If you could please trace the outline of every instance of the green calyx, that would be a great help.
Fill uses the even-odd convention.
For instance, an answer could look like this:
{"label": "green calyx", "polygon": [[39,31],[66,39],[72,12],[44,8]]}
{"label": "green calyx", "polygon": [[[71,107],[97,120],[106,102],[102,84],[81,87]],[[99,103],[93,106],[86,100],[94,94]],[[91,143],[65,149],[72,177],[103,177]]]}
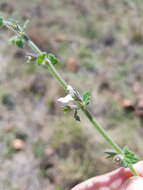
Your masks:
{"label": "green calyx", "polygon": [[24,47],[24,42],[23,38],[18,38],[15,43],[16,43],[17,47],[22,48]]}
{"label": "green calyx", "polygon": [[10,41],[11,43],[16,45],[17,47],[22,48],[24,47],[25,43],[25,42],[23,38],[18,36],[15,36],[11,38]]}
{"label": "green calyx", "polygon": [[136,156],[136,154],[131,151],[126,147],[124,147],[123,150],[124,158],[122,162],[122,164],[125,168],[129,167],[129,166],[134,164],[138,162],[139,161],[141,160]]}
{"label": "green calyx", "polygon": [[44,64],[45,64],[45,60],[47,56],[47,53],[45,52],[40,53],[37,57],[37,61],[36,59],[37,64],[41,65]]}
{"label": "green calyx", "polygon": [[83,103],[84,105],[88,105],[90,103],[91,93],[90,92],[86,92],[85,94],[84,92],[82,99],[83,99]]}
{"label": "green calyx", "polygon": [[58,63],[58,61],[56,57],[52,54],[51,53],[47,54],[46,52],[44,52],[40,53],[37,57],[37,64],[41,65],[45,65],[46,63],[46,58],[47,60],[48,61],[49,61],[54,65]]}
{"label": "green calyx", "polygon": [[58,61],[57,58],[55,57],[56,56],[50,53],[48,54],[48,58],[54,66],[55,65],[59,62]]}
{"label": "green calyx", "polygon": [[136,154],[129,150],[128,147],[124,147],[122,151],[122,154],[120,154],[113,150],[108,151],[104,152],[107,154],[107,158],[113,158],[116,163],[121,165],[122,166],[126,168],[128,168],[132,165],[138,162],[139,161],[141,160],[136,156]]}

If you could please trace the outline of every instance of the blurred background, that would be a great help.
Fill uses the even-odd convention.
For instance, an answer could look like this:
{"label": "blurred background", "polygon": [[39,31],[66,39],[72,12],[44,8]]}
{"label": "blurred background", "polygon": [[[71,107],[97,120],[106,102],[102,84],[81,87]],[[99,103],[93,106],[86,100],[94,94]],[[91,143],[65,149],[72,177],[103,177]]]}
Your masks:
{"label": "blurred background", "polygon": [[[92,102],[89,107],[93,114],[120,146],[123,147],[127,145],[141,157],[143,154],[142,150],[143,144],[143,90],[142,86],[143,78],[143,2],[140,0],[121,0],[119,1],[111,0],[13,0],[0,0],[0,13],[7,18],[14,18],[22,23],[27,19],[31,20],[26,31],[32,39],[42,50],[55,54],[60,61],[56,67],[65,79],[82,93],[88,91],[92,91]],[[111,160],[107,160],[104,151],[110,148],[81,113],[81,122],[74,121],[72,114],[63,114],[61,106],[57,102],[58,98],[65,95],[64,91],[60,88],[58,84],[46,70],[32,63],[27,65],[24,53],[31,52],[28,49],[24,50],[18,49],[8,43],[8,39],[12,36],[12,33],[3,28],[0,32],[0,190],[68,190],[75,185],[84,180],[90,177],[102,174],[118,167]]]}

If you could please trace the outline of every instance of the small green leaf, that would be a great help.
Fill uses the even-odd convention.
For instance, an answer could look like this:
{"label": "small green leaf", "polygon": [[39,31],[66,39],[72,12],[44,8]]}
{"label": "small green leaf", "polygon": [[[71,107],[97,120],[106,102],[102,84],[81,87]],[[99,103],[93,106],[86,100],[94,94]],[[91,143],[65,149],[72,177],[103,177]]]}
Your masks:
{"label": "small green leaf", "polygon": [[11,43],[16,45],[17,47],[22,48],[24,47],[24,41],[22,37],[14,36],[10,39],[10,41]]}
{"label": "small green leaf", "polygon": [[107,151],[104,152],[107,154],[107,158],[111,158],[115,157],[118,153],[115,152],[117,151],[111,150]]}
{"label": "small green leaf", "polygon": [[124,167],[128,167],[133,164],[137,163],[137,162],[141,160],[135,155],[136,154],[131,151],[126,147],[123,149],[124,156],[123,163],[122,163]]}
{"label": "small green leaf", "polygon": [[53,65],[57,64],[58,62],[57,58],[55,57],[56,56],[50,53],[49,55],[48,53],[48,59],[50,60]]}
{"label": "small green leaf", "polygon": [[91,93],[90,92],[86,92],[83,96],[82,99],[83,97],[83,102],[86,106],[87,105],[90,103]]}
{"label": "small green leaf", "polygon": [[63,107],[63,111],[66,113],[71,111],[71,107],[67,105]]}
{"label": "small green leaf", "polygon": [[0,17],[0,26],[1,28],[4,24],[4,20],[3,17]]}
{"label": "small green leaf", "polygon": [[17,38],[16,43],[17,47],[22,48],[24,47],[24,40],[21,38]]}
{"label": "small green leaf", "polygon": [[77,110],[75,110],[74,114],[74,118],[76,121],[80,121],[80,118],[77,112]]}
{"label": "small green leaf", "polygon": [[37,60],[36,60],[39,65],[43,63],[47,55],[47,53],[46,52],[42,52],[42,53],[38,55]]}

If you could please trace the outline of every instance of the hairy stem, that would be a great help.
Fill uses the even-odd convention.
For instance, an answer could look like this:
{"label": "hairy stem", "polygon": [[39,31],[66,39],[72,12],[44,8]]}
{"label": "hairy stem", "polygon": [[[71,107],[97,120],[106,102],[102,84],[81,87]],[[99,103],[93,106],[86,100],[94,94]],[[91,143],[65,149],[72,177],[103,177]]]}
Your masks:
{"label": "hairy stem", "polygon": [[[80,106],[80,103],[79,106],[85,115],[88,119],[90,121],[100,134],[106,141],[107,142],[111,145],[114,150],[116,150],[117,153],[122,154],[123,154],[122,150],[112,139],[103,128],[103,127],[100,126],[96,120],[95,118],[94,120],[91,114],[88,110],[87,108],[83,108],[83,106]],[[51,62],[48,60],[48,68],[50,72],[53,76],[53,77],[57,79],[57,80],[61,85],[64,89],[65,90],[67,90],[68,85],[67,84],[64,80],[59,74]],[[34,49],[36,54],[38,52],[41,53],[41,52],[35,44],[30,40],[29,46],[30,46],[33,51]]]}
{"label": "hairy stem", "polygon": [[[81,109],[84,114],[96,129],[99,133],[105,140],[108,144],[110,144],[113,149],[119,154],[122,154],[123,156],[123,152],[122,150],[113,140],[107,133],[104,129],[97,121],[88,110],[88,109],[84,107],[79,103],[77,103]],[[56,69],[50,61],[48,59],[48,64],[47,66],[50,72],[53,76],[53,77],[57,79],[57,80],[63,88],[65,90],[67,90],[68,85],[67,84],[65,81],[60,75],[57,71]],[[41,53],[40,49],[30,40],[29,45],[34,52],[37,53]],[[135,169],[134,169],[132,165],[129,166],[131,167],[129,167],[131,171],[134,176],[138,176],[138,174]]]}
{"label": "hairy stem", "polygon": [[28,38],[29,40],[28,39],[28,44],[33,51],[37,54],[42,53],[42,52],[34,42]]}
{"label": "hairy stem", "polygon": [[53,76],[55,78],[56,78],[59,83],[64,90],[67,90],[68,85],[65,81],[57,71],[51,62],[48,60],[48,62],[47,66],[50,72]]}
{"label": "hairy stem", "polygon": [[[110,144],[113,149],[119,154],[124,155],[124,154],[122,150],[113,140],[96,120],[88,110],[87,107],[83,106],[83,104],[79,101],[77,100],[76,102],[78,106],[82,111],[86,117],[87,117],[90,122],[99,133],[105,140],[108,144]],[[23,38],[25,41],[33,51],[36,55],[38,55],[42,53],[42,52],[34,42],[21,30],[20,26],[17,25],[13,25],[7,21],[4,21],[5,26],[14,32],[19,36],[23,36]],[[59,83],[64,90],[67,91],[68,87],[68,85],[65,80],[64,80],[51,62],[48,58],[47,59],[46,57],[44,66],[46,66],[47,67],[49,71],[52,75]],[[134,176],[138,175],[136,171],[131,164],[129,167]],[[17,31],[17,26],[18,26],[19,27]]]}
{"label": "hairy stem", "polygon": [[112,147],[115,151],[116,150],[117,153],[122,154],[123,154],[122,150],[113,140],[101,126],[96,120],[97,119],[94,119],[89,111],[85,108],[81,108],[81,109],[88,119],[102,136]]}

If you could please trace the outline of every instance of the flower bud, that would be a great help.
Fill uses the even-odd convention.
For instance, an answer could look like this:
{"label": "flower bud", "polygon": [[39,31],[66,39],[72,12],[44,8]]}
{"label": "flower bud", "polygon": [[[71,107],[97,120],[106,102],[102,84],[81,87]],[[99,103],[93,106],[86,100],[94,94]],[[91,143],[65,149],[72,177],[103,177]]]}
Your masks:
{"label": "flower bud", "polygon": [[123,159],[124,158],[123,155],[119,154],[118,153],[115,157],[114,155],[114,162],[118,165],[122,165]]}

